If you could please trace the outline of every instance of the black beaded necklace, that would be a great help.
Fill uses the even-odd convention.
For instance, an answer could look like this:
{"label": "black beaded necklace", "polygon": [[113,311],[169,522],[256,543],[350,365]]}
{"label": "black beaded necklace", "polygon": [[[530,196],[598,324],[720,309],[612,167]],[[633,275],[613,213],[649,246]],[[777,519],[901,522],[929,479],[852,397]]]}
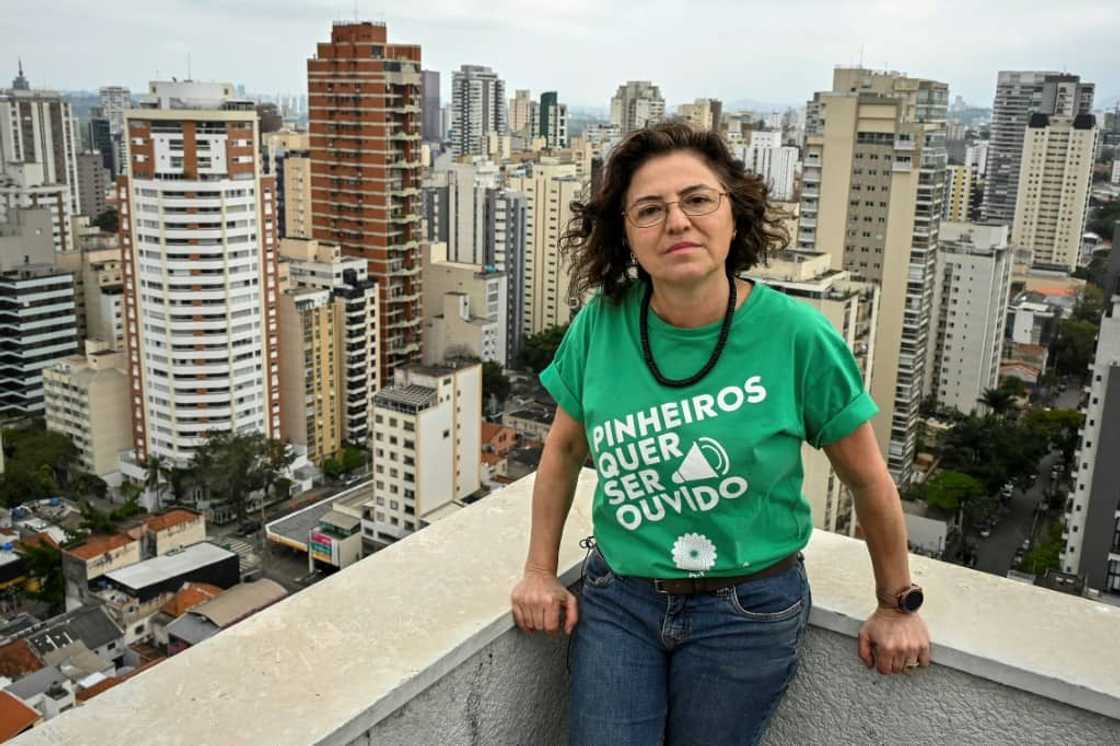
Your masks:
{"label": "black beaded necklace", "polygon": [[711,356],[703,367],[694,375],[684,379],[669,379],[662,374],[656,365],[649,340],[648,321],[649,309],[653,290],[652,281],[647,280],[640,315],[640,335],[644,361],[655,379],[663,386],[677,388],[690,386],[702,380],[715,366],[725,346],[736,306],[737,296],[736,279],[729,275],[729,294],[727,308],[722,323],[718,340]]}

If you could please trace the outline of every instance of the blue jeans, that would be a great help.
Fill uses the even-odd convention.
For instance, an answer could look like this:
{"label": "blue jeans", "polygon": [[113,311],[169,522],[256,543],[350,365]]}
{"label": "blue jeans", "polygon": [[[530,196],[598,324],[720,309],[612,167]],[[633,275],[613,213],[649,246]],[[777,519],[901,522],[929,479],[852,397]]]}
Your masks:
{"label": "blue jeans", "polygon": [[649,581],[614,574],[596,548],[585,562],[579,621],[573,632],[570,653],[571,692],[569,716],[569,743],[573,746],[657,746],[758,744],[772,715],[795,673],[812,600],[803,561],[776,575],[705,594],[671,595],[657,592]]}

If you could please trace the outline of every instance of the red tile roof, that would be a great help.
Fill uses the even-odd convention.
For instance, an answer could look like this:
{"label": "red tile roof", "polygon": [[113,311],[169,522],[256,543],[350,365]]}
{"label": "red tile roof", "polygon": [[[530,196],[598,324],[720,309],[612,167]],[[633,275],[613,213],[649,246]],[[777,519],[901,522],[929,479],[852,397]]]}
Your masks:
{"label": "red tile roof", "polygon": [[109,535],[94,535],[81,545],[64,551],[73,556],[83,560],[89,560],[100,556],[106,553],[135,542],[136,540],[124,534],[113,534]]}
{"label": "red tile roof", "polygon": [[43,669],[43,664],[35,654],[27,641],[20,639],[0,647],[0,676],[4,676],[15,681],[30,673]]}
{"label": "red tile roof", "polygon": [[37,547],[44,544],[55,549],[59,549],[59,545],[47,532],[39,532],[26,537],[19,542],[27,548]]}
{"label": "red tile roof", "polygon": [[132,671],[122,676],[111,676],[95,684],[76,693],[75,699],[80,702],[84,702],[112,688],[121,683],[166,660],[166,656],[150,660]]}
{"label": "red tile roof", "polygon": [[489,443],[498,437],[503,431],[507,430],[515,433],[514,428],[484,421],[481,424],[481,439],[483,443]]}
{"label": "red tile roof", "polygon": [[153,531],[162,531],[181,524],[193,522],[200,518],[200,514],[184,509],[174,509],[168,512],[148,518],[145,522],[146,528]]}
{"label": "red tile roof", "polygon": [[161,607],[161,611],[176,619],[194,607],[211,600],[223,593],[223,589],[214,585],[203,583],[188,583]]}
{"label": "red tile roof", "polygon": [[35,710],[26,705],[20,699],[5,691],[0,691],[0,742],[6,741],[23,732],[39,721],[42,716]]}

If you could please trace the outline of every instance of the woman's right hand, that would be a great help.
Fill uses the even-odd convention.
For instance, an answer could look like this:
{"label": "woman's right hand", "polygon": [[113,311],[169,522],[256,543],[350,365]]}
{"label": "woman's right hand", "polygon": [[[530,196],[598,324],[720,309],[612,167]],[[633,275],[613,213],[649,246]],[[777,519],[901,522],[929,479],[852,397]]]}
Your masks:
{"label": "woman's right hand", "polygon": [[517,626],[528,633],[543,631],[553,636],[561,630],[561,616],[563,616],[562,628],[565,634],[570,634],[578,621],[578,603],[576,598],[558,579],[554,574],[545,571],[527,570],[522,578],[514,588],[511,594],[511,603],[513,615]]}

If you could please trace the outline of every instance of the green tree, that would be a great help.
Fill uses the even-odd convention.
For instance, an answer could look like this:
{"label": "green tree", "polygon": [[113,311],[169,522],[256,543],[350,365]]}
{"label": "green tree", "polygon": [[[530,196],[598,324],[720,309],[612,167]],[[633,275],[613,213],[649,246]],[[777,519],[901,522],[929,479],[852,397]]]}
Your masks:
{"label": "green tree", "polygon": [[1064,543],[1061,537],[1063,525],[1060,521],[1056,521],[1050,525],[1040,541],[1036,542],[1025,555],[1020,567],[1023,571],[1037,575],[1043,575],[1049,569],[1059,570],[1061,566],[1060,558]]}
{"label": "green tree", "polygon": [[1032,410],[1024,419],[1024,424],[1037,439],[1059,449],[1062,453],[1063,459],[1068,463],[1072,461],[1073,453],[1077,448],[1079,439],[1078,432],[1084,421],[1084,415],[1076,410],[1053,409],[1051,410]]}
{"label": "green tree", "polygon": [[981,482],[965,473],[951,470],[945,470],[939,472],[928,481],[926,491],[926,500],[929,505],[945,510],[956,511],[969,501],[986,494],[985,486]]}
{"label": "green tree", "polygon": [[1101,318],[1105,310],[1105,301],[1104,292],[1101,288],[1087,283],[1080,293],[1072,315],[1073,319],[1091,323],[1095,326],[1099,326]]}
{"label": "green tree", "polygon": [[104,512],[98,509],[88,501],[83,501],[79,508],[82,519],[81,528],[91,534],[112,534],[116,532],[117,523],[112,514]]}
{"label": "green tree", "polygon": [[22,556],[29,576],[38,582],[38,590],[27,594],[32,598],[48,604],[50,608],[49,615],[55,615],[65,610],[65,579],[63,574],[61,554],[60,550],[42,541],[38,545],[29,547]]}
{"label": "green tree", "polygon": [[102,232],[109,233],[117,233],[119,229],[119,214],[115,208],[107,208],[92,221],[92,224],[100,228]]}
{"label": "green tree", "polygon": [[483,387],[483,396],[487,401],[492,394],[500,402],[504,402],[510,393],[511,385],[509,378],[505,376],[501,365],[497,362],[487,361],[482,365]]}
{"label": "green tree", "polygon": [[1120,200],[1114,200],[1092,209],[1086,225],[1086,231],[1092,232],[1109,241],[1113,235],[1115,221],[1120,220]]}
{"label": "green tree", "polygon": [[1062,319],[1058,325],[1058,335],[1052,346],[1055,358],[1054,366],[1059,372],[1083,378],[1086,373],[1087,367],[1092,361],[1095,354],[1099,321],[1095,323],[1073,319]]}
{"label": "green tree", "polygon": [[981,404],[987,407],[991,414],[997,417],[1004,417],[1017,411],[1014,395],[1008,390],[1001,388],[989,388],[984,391],[982,396],[977,401]]}
{"label": "green tree", "polygon": [[537,334],[530,335],[524,338],[519,358],[521,364],[536,373],[543,371],[551,362],[564,336],[568,327],[564,325],[551,327]]}
{"label": "green tree", "polygon": [[1029,392],[1029,387],[1023,380],[1013,376],[1008,376],[1000,381],[999,389],[1008,393],[1017,398],[1026,396]]}
{"label": "green tree", "polygon": [[294,454],[286,444],[271,441],[265,435],[256,432],[238,433],[227,431],[210,431],[206,436],[201,446],[196,449],[190,468],[212,500],[226,503],[232,506],[239,521],[245,520],[248,498],[257,490],[267,491],[286,467],[294,461]]}

